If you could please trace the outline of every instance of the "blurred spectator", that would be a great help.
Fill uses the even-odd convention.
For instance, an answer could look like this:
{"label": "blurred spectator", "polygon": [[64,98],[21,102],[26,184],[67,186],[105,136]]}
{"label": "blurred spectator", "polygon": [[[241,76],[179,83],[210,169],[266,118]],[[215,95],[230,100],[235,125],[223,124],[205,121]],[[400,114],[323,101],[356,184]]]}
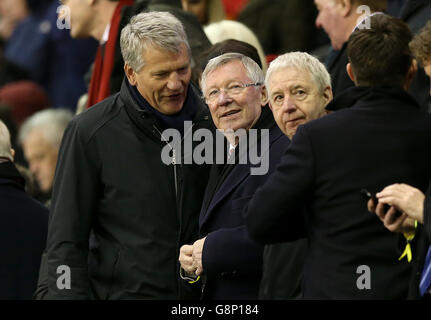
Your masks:
{"label": "blurred spectator", "polygon": [[256,48],[249,44],[245,42],[233,39],[228,39],[214,44],[200,55],[196,67],[192,69],[192,81],[200,86],[201,75],[206,66],[211,59],[226,53],[232,52],[239,53],[249,57],[253,60],[262,68],[262,63]]}
{"label": "blurred spectator", "polygon": [[311,49],[314,45],[316,30],[314,25],[310,23],[314,18],[316,13],[312,0],[250,0],[247,5],[238,17],[238,21],[248,26],[257,36],[264,50],[267,55],[276,55],[291,51],[306,51]]}
{"label": "blurred spectator", "polygon": [[15,122],[12,117],[10,108],[8,105],[2,104],[0,102],[0,120],[5,124],[8,129],[12,146],[15,151],[15,153],[14,157],[15,163],[22,163],[22,164],[26,163],[23,155],[21,147],[17,144],[16,145],[17,129]]}
{"label": "blurred spectator", "polygon": [[49,107],[50,105],[48,97],[43,89],[37,83],[23,80],[25,81],[12,82],[0,88],[0,103],[10,106],[12,120],[13,120],[18,130],[25,119],[36,112]]}
{"label": "blurred spectator", "polygon": [[226,19],[233,20],[237,20],[237,19],[239,15],[245,7],[248,4],[249,0],[220,0],[218,1],[222,1],[226,15]]}
{"label": "blurred spectator", "polygon": [[46,243],[48,220],[48,209],[28,196],[24,190],[24,180],[13,163],[13,156],[14,152],[11,148],[10,135],[4,123],[0,120],[0,196],[1,216],[2,220],[0,224],[0,249],[2,253],[0,261],[0,299],[31,299],[33,293],[36,289],[41,256]]}
{"label": "blurred spectator", "polygon": [[387,13],[395,17],[399,17],[399,16],[401,12],[402,8],[406,2],[406,0],[388,0],[387,7]]}
{"label": "blurred spectator", "polygon": [[[29,79],[28,73],[20,67],[4,58],[4,48],[5,44],[3,39],[0,38],[0,87],[10,82],[22,80]],[[1,16],[0,19],[1,22]]]}
{"label": "blurred spectator", "polygon": [[6,40],[10,37],[17,24],[23,20],[29,15],[29,11],[27,5],[26,0],[0,0],[0,38]]}
{"label": "blurred spectator", "polygon": [[261,62],[263,72],[265,73],[267,69],[267,64],[264,52],[260,43],[258,39],[254,33],[245,25],[237,21],[229,20],[222,20],[224,21],[216,22],[204,27],[204,30],[209,40],[213,44],[229,39],[234,39],[245,42],[251,45],[257,49]]}
{"label": "blurred spectator", "polygon": [[382,12],[386,10],[387,0],[315,0],[316,5],[319,12],[315,23],[318,28],[323,28],[328,35],[330,39],[333,50],[329,55],[325,63],[332,79],[333,91],[334,97],[346,89],[354,86],[346,71],[346,66],[348,62],[347,53],[347,44],[349,37],[358,24],[360,23],[365,11],[358,11],[359,6],[366,5],[370,8],[370,13],[375,12]]}
{"label": "blurred spectator", "polygon": [[[400,18],[408,24],[413,33],[417,34],[422,27],[424,27],[427,22],[431,17],[431,0],[407,0],[400,14]],[[416,76],[413,81],[409,91],[418,101],[422,109],[431,113],[431,96],[429,95],[430,79],[426,76],[423,68],[419,66]]]}
{"label": "blurred spectator", "polygon": [[414,34],[418,33],[422,27],[424,27],[426,23],[431,17],[431,1],[427,0],[406,0],[399,17],[407,23]]}
{"label": "blurred spectator", "polygon": [[50,98],[52,107],[65,107],[74,110],[79,97],[88,90],[83,78],[94,58],[97,43],[93,40],[72,40],[66,25],[57,24],[57,9],[59,5],[57,1],[49,0],[27,0],[27,4],[31,14],[17,25],[11,36],[7,41],[4,54],[5,58],[27,71],[30,77],[44,88]]}
{"label": "blurred spectator", "polygon": [[68,110],[64,109],[48,109],[36,113],[25,121],[20,130],[19,135],[19,141],[23,148],[25,157],[29,164],[29,168],[40,188],[43,192],[49,195],[51,192],[60,144],[65,129],[74,115]]}
{"label": "blurred spectator", "polygon": [[220,0],[181,0],[183,10],[191,13],[197,17],[198,21],[201,25],[207,25],[225,19],[225,14],[223,6]]}

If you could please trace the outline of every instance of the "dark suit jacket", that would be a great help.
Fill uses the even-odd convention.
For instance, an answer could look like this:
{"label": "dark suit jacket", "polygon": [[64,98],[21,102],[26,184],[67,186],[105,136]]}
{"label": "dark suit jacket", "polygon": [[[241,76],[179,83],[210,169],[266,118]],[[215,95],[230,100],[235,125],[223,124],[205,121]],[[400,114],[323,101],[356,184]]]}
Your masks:
{"label": "dark suit jacket", "polygon": [[[406,260],[398,261],[399,254],[397,234],[388,231],[376,216],[368,212],[365,199],[360,194],[360,189],[365,188],[374,193],[393,183],[407,183],[425,191],[431,172],[431,115],[420,111],[416,102],[401,89],[377,88],[352,88],[332,103],[345,103],[351,107],[300,126],[275,172],[249,203],[248,208],[247,226],[252,238],[262,243],[269,243],[295,239],[302,235],[299,226],[305,223],[309,240],[309,246],[304,271],[303,293],[305,299],[389,299],[406,298],[411,266]],[[298,214],[305,206],[307,210],[305,215]],[[364,287],[369,279],[371,287]]]}
{"label": "dark suit jacket", "polygon": [[348,63],[347,50],[347,41],[339,51],[333,50],[332,49],[330,53],[325,62],[325,64],[331,76],[332,88],[334,97],[338,96],[341,93],[345,90],[354,86],[354,84],[347,74],[346,67]]}
{"label": "dark suit jacket", "polygon": [[258,187],[264,183],[272,172],[289,143],[289,139],[280,131],[273,118],[268,106],[263,108],[262,116],[254,128],[270,128],[269,135],[269,165],[269,169],[266,175],[250,175],[251,164],[242,164],[219,166],[213,166],[200,215],[200,233],[201,237],[207,236],[203,250],[203,266],[206,277],[206,281],[203,298],[208,299],[257,299],[262,269],[262,262],[263,246],[249,239],[242,214],[244,208]]}
{"label": "dark suit jacket", "polygon": [[31,299],[36,287],[41,256],[46,244],[46,240],[48,223],[48,209],[28,196],[24,190],[24,180],[11,162],[0,163],[0,250],[1,254],[0,263],[0,299]]}

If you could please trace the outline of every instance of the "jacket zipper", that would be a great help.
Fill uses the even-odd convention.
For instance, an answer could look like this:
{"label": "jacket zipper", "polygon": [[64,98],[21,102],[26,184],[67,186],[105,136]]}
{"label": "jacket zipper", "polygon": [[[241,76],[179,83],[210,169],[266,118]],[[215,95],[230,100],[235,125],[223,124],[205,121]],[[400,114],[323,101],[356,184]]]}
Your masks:
{"label": "jacket zipper", "polygon": [[[177,167],[176,150],[165,138],[155,124],[154,123],[153,127],[158,133],[163,140],[171,149],[173,153],[172,161],[171,163],[173,166],[174,170],[174,174],[175,192],[177,204],[178,213],[179,225],[180,229],[178,235],[177,244],[177,248],[179,248],[181,240],[182,222],[182,211],[180,205],[180,200],[178,197],[178,188]],[[194,125],[192,122],[192,126],[185,132],[183,137],[181,140],[180,145],[182,145],[183,140],[192,129]],[[181,158],[181,153],[180,156]],[[203,293],[203,288],[202,291]]]}

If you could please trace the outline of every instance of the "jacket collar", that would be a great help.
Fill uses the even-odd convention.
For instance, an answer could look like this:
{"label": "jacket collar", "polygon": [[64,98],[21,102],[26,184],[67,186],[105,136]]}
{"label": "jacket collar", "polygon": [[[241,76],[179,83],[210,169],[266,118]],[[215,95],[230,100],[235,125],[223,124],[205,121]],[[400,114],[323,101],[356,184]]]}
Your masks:
{"label": "jacket collar", "polygon": [[325,62],[325,64],[327,67],[328,71],[332,71],[332,70],[338,61],[345,53],[346,55],[347,45],[347,40],[339,51],[332,48]]}
{"label": "jacket collar", "polygon": [[[155,135],[153,131],[156,128],[161,131],[166,129],[164,125],[156,116],[156,115],[147,108],[142,108],[139,104],[133,97],[129,89],[128,90],[127,78],[124,78],[120,91],[120,98],[124,104],[124,108],[134,124],[140,129],[153,136]],[[202,122],[209,122],[210,117],[208,109],[200,97],[199,90],[190,83],[188,91],[188,96],[185,103],[189,104],[189,108],[194,108],[195,112],[192,121],[193,123],[198,124]],[[156,140],[160,140],[158,136]]]}
{"label": "jacket collar", "polygon": [[370,106],[371,104],[375,104],[384,100],[384,105],[410,105],[419,109],[420,107],[416,100],[401,87],[383,87],[352,87],[339,94],[334,100],[330,102],[326,108],[329,111],[336,111],[342,109],[361,106],[363,105]]}
{"label": "jacket collar", "polygon": [[17,185],[22,188],[24,188],[25,184],[25,180],[18,171],[15,165],[11,161],[7,161],[5,162],[1,162],[0,165],[0,184],[11,183],[11,182],[16,185]]}
{"label": "jacket collar", "polygon": [[[212,181],[208,183],[200,213],[200,226],[203,226],[210,216],[216,206],[234,190],[250,175],[251,164],[238,164],[239,156],[237,151],[236,154],[236,164],[228,165],[217,165],[215,163],[212,167]],[[279,137],[284,135],[278,127],[275,121],[272,112],[267,104],[262,110],[260,118],[253,127],[253,129],[269,129],[269,146],[271,146]],[[270,151],[268,150],[262,150],[262,153]],[[258,135],[258,140],[260,140],[260,135]],[[250,146],[248,144],[247,153]]]}

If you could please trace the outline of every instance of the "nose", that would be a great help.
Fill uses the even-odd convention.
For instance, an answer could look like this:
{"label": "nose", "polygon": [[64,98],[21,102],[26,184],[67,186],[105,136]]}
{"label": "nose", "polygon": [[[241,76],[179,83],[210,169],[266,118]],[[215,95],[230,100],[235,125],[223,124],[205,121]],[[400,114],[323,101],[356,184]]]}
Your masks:
{"label": "nose", "polygon": [[297,109],[294,99],[293,99],[289,96],[288,95],[284,101],[283,106],[283,111],[289,114],[295,112]]}
{"label": "nose", "polygon": [[178,74],[177,72],[174,72],[169,76],[167,84],[167,88],[173,91],[179,90],[181,88],[182,84],[181,79]]}
{"label": "nose", "polygon": [[320,14],[319,12],[316,18],[315,23],[316,28],[320,29],[321,27]]}
{"label": "nose", "polygon": [[225,105],[229,104],[232,100],[232,98],[223,90],[221,90],[217,101],[218,105]]}
{"label": "nose", "polygon": [[29,170],[32,175],[32,176],[36,178],[37,175],[39,170],[39,165],[34,161],[30,161],[29,164]]}

